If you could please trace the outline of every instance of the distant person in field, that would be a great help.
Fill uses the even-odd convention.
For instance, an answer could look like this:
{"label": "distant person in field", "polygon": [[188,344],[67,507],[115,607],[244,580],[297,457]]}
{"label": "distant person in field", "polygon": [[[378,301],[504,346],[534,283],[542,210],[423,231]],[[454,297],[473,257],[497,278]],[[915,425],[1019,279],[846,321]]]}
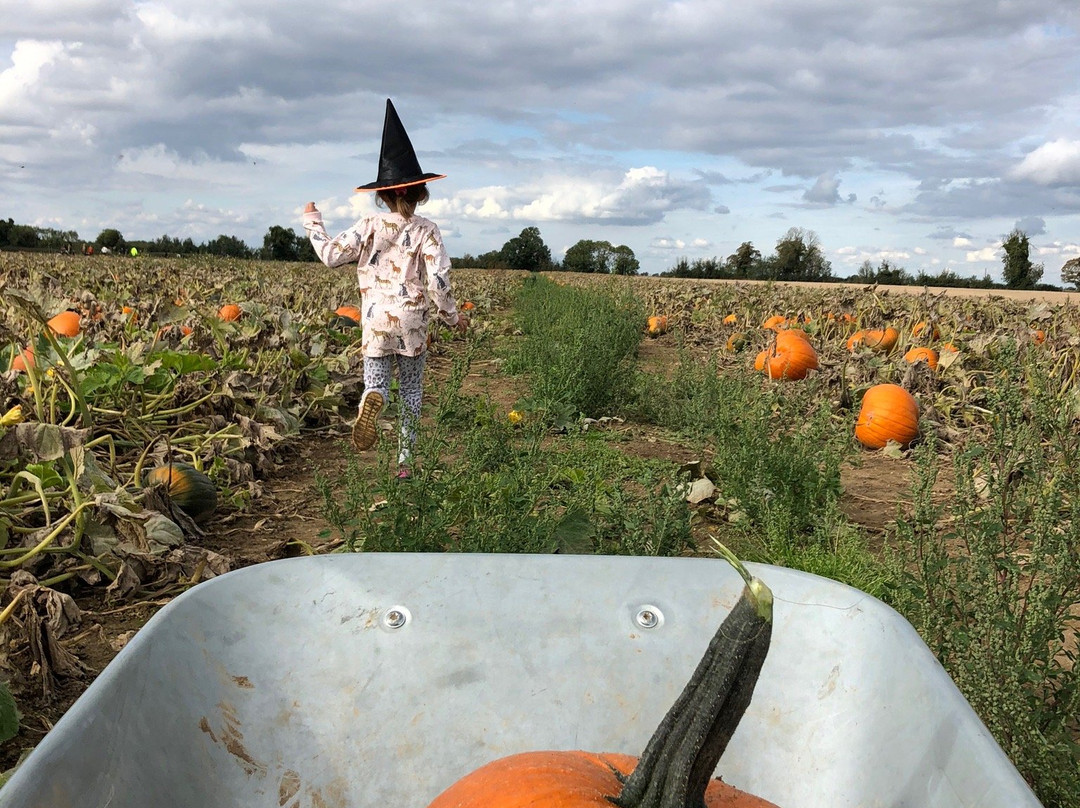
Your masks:
{"label": "distant person in field", "polygon": [[356,262],[361,302],[365,388],[351,436],[358,451],[370,449],[377,441],[377,421],[388,396],[396,357],[402,406],[399,451],[399,478],[408,478],[421,410],[423,373],[426,355],[429,311],[433,302],[443,323],[464,333],[470,320],[458,311],[449,280],[450,261],[436,223],[415,214],[416,207],[429,199],[426,183],[446,176],[422,172],[410,141],[391,101],[387,99],[377,180],[355,189],[359,192],[374,191],[378,205],[388,210],[368,215],[331,240],[326,232],[321,213],[311,201],[305,206],[303,225],[318,256],[329,268]]}

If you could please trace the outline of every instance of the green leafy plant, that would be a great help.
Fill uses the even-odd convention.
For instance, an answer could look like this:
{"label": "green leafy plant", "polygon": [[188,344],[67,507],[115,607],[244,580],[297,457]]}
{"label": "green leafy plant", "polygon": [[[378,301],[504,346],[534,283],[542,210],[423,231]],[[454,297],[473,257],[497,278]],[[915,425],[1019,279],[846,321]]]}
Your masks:
{"label": "green leafy plant", "polygon": [[942,467],[936,442],[931,438],[917,452],[920,473],[913,494],[914,512],[897,522],[894,562],[903,581],[892,599],[898,609],[915,625],[989,729],[1047,806],[1071,806],[1080,792],[1080,681],[1077,674],[1076,636],[1080,628],[1080,499],[1080,443],[1071,414],[1061,407],[1052,379],[1011,347],[998,369],[989,399],[993,414],[988,436],[956,453],[951,469],[952,497],[945,503],[934,502],[933,489]]}

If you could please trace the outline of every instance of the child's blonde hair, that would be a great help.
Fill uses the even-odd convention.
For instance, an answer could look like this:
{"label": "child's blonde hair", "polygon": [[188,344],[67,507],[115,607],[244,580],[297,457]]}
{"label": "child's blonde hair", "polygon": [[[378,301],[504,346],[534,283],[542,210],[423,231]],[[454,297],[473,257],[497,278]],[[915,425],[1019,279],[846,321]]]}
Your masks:
{"label": "child's blonde hair", "polygon": [[376,199],[377,204],[381,203],[389,210],[402,216],[407,219],[412,217],[417,206],[429,200],[429,193],[425,183],[404,187],[377,191]]}

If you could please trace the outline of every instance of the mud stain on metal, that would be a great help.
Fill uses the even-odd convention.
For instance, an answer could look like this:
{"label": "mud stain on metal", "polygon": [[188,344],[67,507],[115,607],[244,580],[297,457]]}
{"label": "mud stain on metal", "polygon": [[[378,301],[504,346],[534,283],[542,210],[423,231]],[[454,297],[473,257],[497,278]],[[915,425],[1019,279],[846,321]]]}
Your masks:
{"label": "mud stain on metal", "polygon": [[225,702],[219,702],[217,706],[222,710],[224,728],[221,733],[221,744],[229,753],[235,757],[246,774],[250,776],[258,774],[264,776],[267,770],[266,766],[252,757],[244,745],[244,737],[241,731],[241,725],[235,713],[235,708]]}
{"label": "mud stain on metal", "polygon": [[218,743],[218,739],[209,725],[208,719],[204,716],[200,719],[199,726],[200,730],[208,735],[213,743]]}
{"label": "mud stain on metal", "polygon": [[839,665],[835,665],[830,672],[825,682],[819,690],[817,694],[818,700],[823,699],[833,693],[836,688],[839,677]]}
{"label": "mud stain on metal", "polygon": [[254,689],[254,686],[247,676],[233,676],[231,677],[237,686],[247,689]]}
{"label": "mud stain on metal", "polygon": [[301,782],[299,774],[292,770],[287,770],[282,776],[279,785],[279,806],[284,806],[297,795],[301,786]]}

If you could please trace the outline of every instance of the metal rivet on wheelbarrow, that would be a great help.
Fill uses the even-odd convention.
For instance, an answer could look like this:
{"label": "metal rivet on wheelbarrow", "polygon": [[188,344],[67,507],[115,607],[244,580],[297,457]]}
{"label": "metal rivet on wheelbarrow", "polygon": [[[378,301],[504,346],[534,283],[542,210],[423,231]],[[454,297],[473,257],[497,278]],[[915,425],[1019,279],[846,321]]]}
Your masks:
{"label": "metal rivet on wheelbarrow", "polygon": [[384,626],[391,629],[398,629],[403,627],[408,621],[410,617],[409,611],[404,606],[392,606],[384,613],[383,620]]}
{"label": "metal rivet on wheelbarrow", "polygon": [[635,621],[641,628],[648,629],[658,628],[663,624],[663,615],[661,611],[654,606],[648,605],[643,605],[638,610],[635,616]]}

